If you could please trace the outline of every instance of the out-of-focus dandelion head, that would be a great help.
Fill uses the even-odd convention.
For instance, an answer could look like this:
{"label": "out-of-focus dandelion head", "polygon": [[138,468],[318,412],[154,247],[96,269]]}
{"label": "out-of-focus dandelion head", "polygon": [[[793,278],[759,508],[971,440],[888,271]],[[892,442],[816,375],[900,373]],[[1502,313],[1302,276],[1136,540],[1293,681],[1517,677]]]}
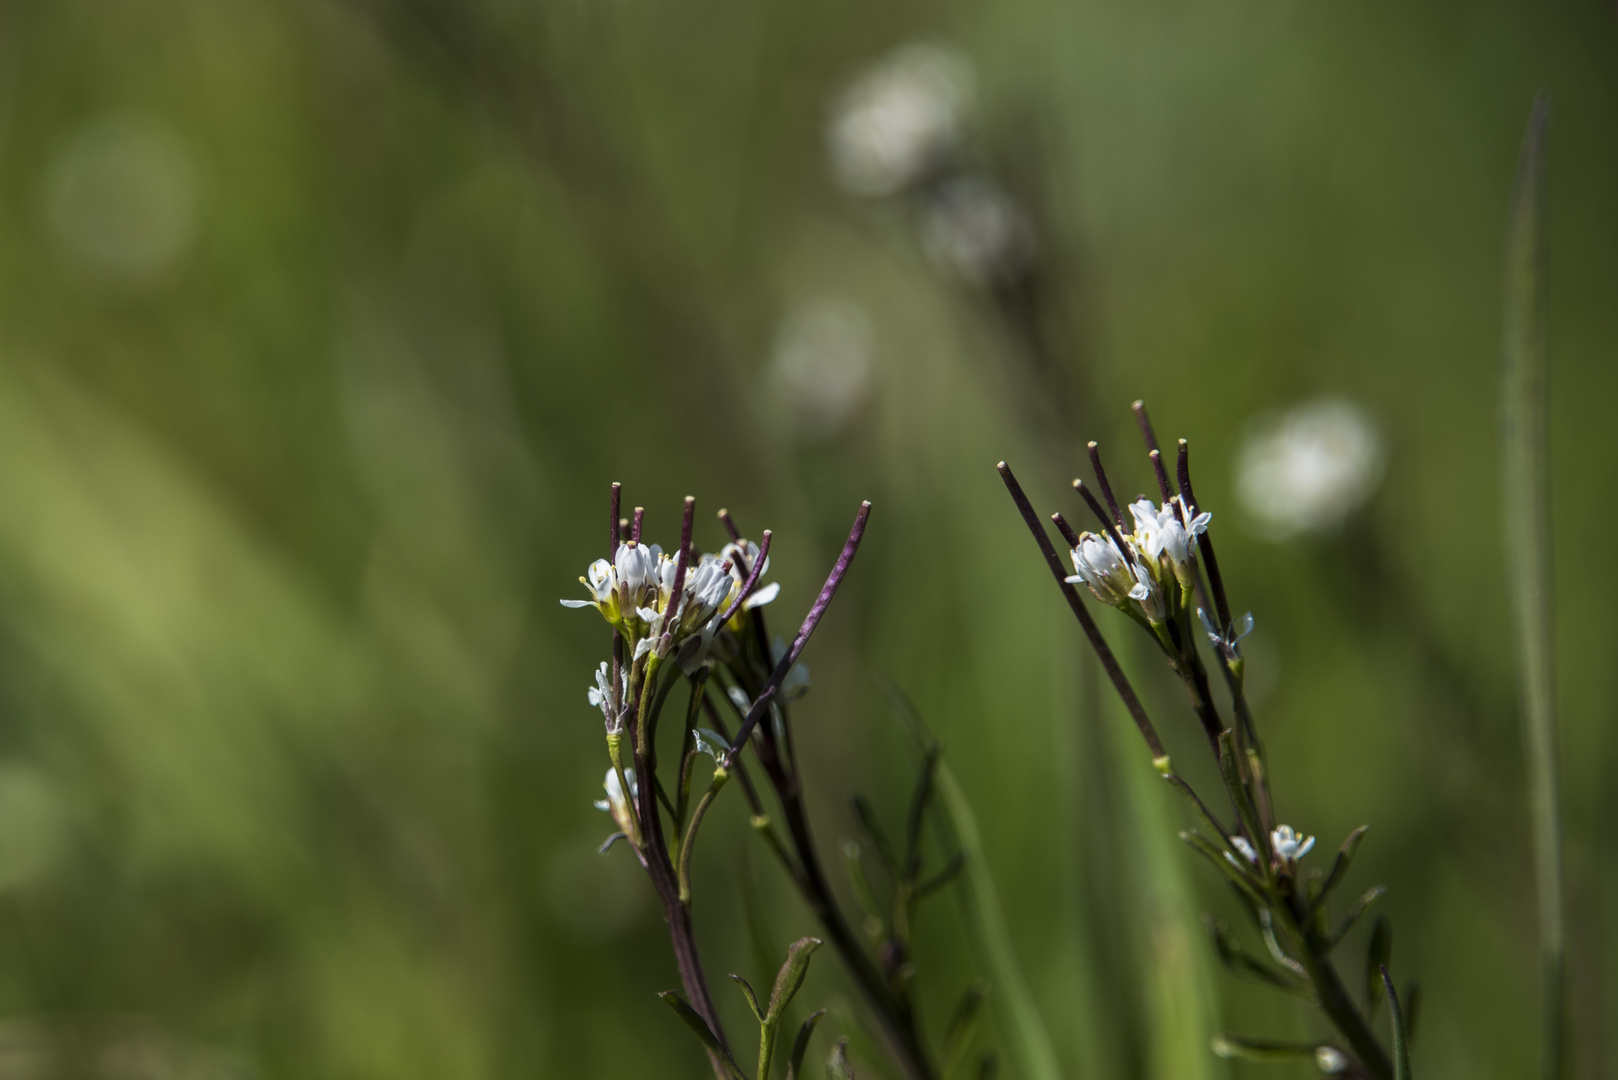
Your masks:
{"label": "out-of-focus dandelion head", "polygon": [[910,44],[901,47],[856,78],[839,99],[827,133],[835,177],[847,191],[864,196],[891,195],[917,183],[951,157],[957,147],[974,91],[975,77],[971,62],[956,52],[932,45]]}
{"label": "out-of-focus dandelion head", "polygon": [[166,125],[149,117],[115,116],[91,122],[73,134],[55,154],[47,172],[45,198],[48,219],[58,242],[76,263],[107,278],[137,284],[159,278],[176,264],[195,236],[197,211],[196,175],[193,160],[184,141]]}
{"label": "out-of-focus dandelion head", "polygon": [[1027,269],[1034,252],[1033,232],[1024,215],[1004,190],[985,177],[961,176],[942,185],[929,201],[922,218],[922,236],[927,253],[939,266],[976,287],[987,288],[1012,283]]}
{"label": "out-of-focus dandelion head", "polygon": [[869,320],[861,308],[841,299],[824,297],[805,302],[783,319],[770,362],[769,379],[772,392],[786,405],[799,432],[813,436],[827,435],[841,428],[865,400],[870,383],[872,334]]}
{"label": "out-of-focus dandelion head", "polygon": [[1376,425],[1363,408],[1346,399],[1328,398],[1298,406],[1278,418],[1258,425],[1249,437],[1239,457],[1237,481],[1239,496],[1246,510],[1276,539],[1304,533],[1325,533],[1337,528],[1375,493],[1383,476],[1384,446]]}

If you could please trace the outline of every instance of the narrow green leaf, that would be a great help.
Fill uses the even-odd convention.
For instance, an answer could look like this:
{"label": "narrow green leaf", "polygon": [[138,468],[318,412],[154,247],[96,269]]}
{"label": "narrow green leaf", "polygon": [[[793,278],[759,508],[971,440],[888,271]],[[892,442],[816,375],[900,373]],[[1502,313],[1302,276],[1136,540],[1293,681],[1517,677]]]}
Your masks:
{"label": "narrow green leaf", "polygon": [[[827,1009],[820,1009],[810,1015],[800,1027],[795,1039],[789,1059],[786,1080],[802,1080],[802,1064],[814,1031],[820,1019],[826,1015]],[[769,1080],[766,1076],[759,1080]]]}
{"label": "narrow green leaf", "polygon": [[917,899],[923,899],[945,888],[958,878],[965,864],[964,856],[958,851],[936,874],[918,886],[915,894]]}
{"label": "narrow green leaf", "polygon": [[891,843],[887,837],[874,810],[864,796],[856,795],[853,800],[853,807],[863,829],[869,837],[889,876],[896,880],[900,874],[899,863]]}
{"label": "narrow green leaf", "polygon": [[732,972],[729,977],[739,985],[755,1017],[759,1023],[763,1023],[766,1015],[760,1007],[757,997],[753,989],[744,977]]}
{"label": "narrow green leaf", "polygon": [[1227,855],[1227,851],[1195,830],[1180,832],[1179,838],[1208,859],[1251,903],[1261,905],[1263,901],[1257,887],[1244,872]]}
{"label": "narrow green leaf", "polygon": [[1271,967],[1245,951],[1226,926],[1210,916],[1205,915],[1203,920],[1221,962],[1232,975],[1251,981],[1258,982],[1309,1000],[1315,997],[1307,982],[1300,982],[1289,970]]}
{"label": "narrow green leaf", "polygon": [[941,752],[935,744],[927,748],[923,756],[922,767],[914,789],[906,821],[903,879],[913,885],[919,875],[921,862],[921,831],[927,808],[933,797],[935,773]]}
{"label": "narrow green leaf", "polygon": [[857,842],[850,840],[842,844],[846,870],[857,897],[866,911],[868,919],[876,919],[879,924],[884,924],[883,911],[864,867],[862,848]]}
{"label": "narrow green leaf", "polygon": [[1393,1039],[1393,1052],[1395,1068],[1395,1080],[1413,1080],[1409,1051],[1409,1040],[1404,1018],[1396,992],[1387,968],[1384,964],[1379,967],[1379,975],[1389,1004]]}
{"label": "narrow green leaf", "polygon": [[1328,950],[1337,946],[1344,938],[1371,905],[1387,891],[1386,886],[1378,885],[1368,890],[1356,903],[1340,924],[1329,941]]}
{"label": "narrow green leaf", "polygon": [[1547,431],[1548,334],[1546,317],[1544,149],[1550,102],[1542,92],[1535,100],[1520,153],[1506,239],[1501,414],[1502,492],[1508,585],[1517,650],[1538,905],[1542,982],[1542,1075],[1547,1080],[1559,1078],[1564,1070],[1565,910],[1558,723],[1554,691],[1551,541]]}
{"label": "narrow green leaf", "polygon": [[987,984],[978,980],[967,988],[947,1023],[942,1042],[943,1071],[946,1076],[952,1074],[965,1054],[976,1028],[977,1020],[988,989]]}
{"label": "narrow green leaf", "polygon": [[658,994],[659,998],[665,1002],[696,1036],[710,1055],[722,1065],[734,1080],[746,1080],[745,1076],[719,1042],[703,1018],[672,989]]}
{"label": "narrow green leaf", "polygon": [[1258,852],[1261,864],[1268,859],[1269,842],[1258,822],[1257,815],[1240,773],[1234,743],[1234,733],[1228,730],[1219,734],[1220,764],[1221,776],[1244,828]]}
{"label": "narrow green leaf", "polygon": [[1315,1058],[1317,1048],[1315,1044],[1262,1039],[1225,1032],[1214,1037],[1211,1042],[1211,1048],[1214,1054],[1222,1058],[1260,1062],[1292,1061]]}
{"label": "narrow green leaf", "polygon": [[1374,1018],[1383,995],[1381,972],[1391,959],[1392,939],[1391,922],[1384,916],[1378,916],[1368,942],[1365,978],[1366,999],[1368,1015]]}
{"label": "narrow green leaf", "polygon": [[947,761],[939,761],[936,767],[937,807],[951,840],[963,856],[962,887],[957,891],[968,933],[993,989],[991,1004],[1017,1075],[1027,1080],[1062,1080],[1055,1050],[1018,960],[995,884],[985,859],[976,815]]}
{"label": "narrow green leaf", "polygon": [[1362,825],[1351,833],[1342,844],[1329,876],[1322,886],[1316,903],[1324,904],[1331,893],[1342,881],[1346,876],[1352,861],[1365,834],[1369,830],[1369,825]]}

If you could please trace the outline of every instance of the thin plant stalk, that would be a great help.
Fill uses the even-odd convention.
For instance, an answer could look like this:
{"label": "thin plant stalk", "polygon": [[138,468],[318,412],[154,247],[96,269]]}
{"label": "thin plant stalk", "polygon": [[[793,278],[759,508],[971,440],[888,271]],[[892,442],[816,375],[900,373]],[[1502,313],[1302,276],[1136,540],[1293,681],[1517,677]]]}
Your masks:
{"label": "thin plant stalk", "polygon": [[1501,416],[1502,487],[1508,579],[1520,674],[1520,697],[1538,905],[1543,1017],[1541,1075],[1547,1080],[1559,1080],[1565,1069],[1566,937],[1558,723],[1555,703],[1546,422],[1547,340],[1545,309],[1544,150],[1550,102],[1542,92],[1535,100],[1520,155],[1506,241]]}

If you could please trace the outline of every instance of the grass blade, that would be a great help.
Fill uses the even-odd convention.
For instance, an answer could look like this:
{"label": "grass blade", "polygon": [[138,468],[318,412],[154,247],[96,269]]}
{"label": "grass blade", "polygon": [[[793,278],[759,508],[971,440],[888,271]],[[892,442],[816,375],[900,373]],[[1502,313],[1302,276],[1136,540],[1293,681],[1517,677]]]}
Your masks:
{"label": "grass blade", "polygon": [[1542,92],[1535,100],[1520,156],[1507,233],[1505,268],[1501,427],[1502,476],[1507,572],[1521,681],[1520,693],[1540,927],[1543,1026],[1542,1075],[1546,1080],[1560,1078],[1564,1065],[1565,951],[1563,855],[1557,719],[1555,711],[1547,441],[1547,335],[1545,311],[1544,150],[1550,103]]}
{"label": "grass blade", "polygon": [[994,990],[991,1000],[1017,1074],[1027,1080],[1060,1080],[1061,1076],[1053,1046],[1012,945],[1010,932],[984,853],[976,816],[946,760],[939,760],[934,771],[938,802],[957,848],[964,856],[959,892],[969,930]]}

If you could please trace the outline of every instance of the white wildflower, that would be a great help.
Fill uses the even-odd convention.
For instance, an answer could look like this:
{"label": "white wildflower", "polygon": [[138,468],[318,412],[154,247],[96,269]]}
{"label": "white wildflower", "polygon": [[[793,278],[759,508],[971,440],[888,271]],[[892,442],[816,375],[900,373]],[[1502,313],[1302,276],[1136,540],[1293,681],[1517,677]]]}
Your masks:
{"label": "white wildflower", "polygon": [[1293,864],[1312,849],[1315,844],[1314,836],[1304,837],[1285,824],[1276,827],[1271,834],[1272,847],[1278,859],[1284,864]]}
{"label": "white wildflower", "polygon": [[624,724],[621,710],[627,702],[627,671],[620,671],[617,693],[613,694],[609,665],[602,661],[596,673],[596,685],[587,691],[589,704],[600,709],[604,717],[608,735],[620,733]]}
{"label": "white wildflower", "polygon": [[1139,606],[1142,613],[1154,627],[1162,623],[1166,620],[1166,603],[1163,589],[1145,568],[1137,565],[1132,568],[1137,581],[1128,594]]}
{"label": "white wildflower", "polygon": [[616,769],[608,768],[604,778],[605,799],[596,800],[595,807],[612,815],[620,830],[632,838],[635,834],[636,817],[632,803],[638,799],[638,785],[633,768],[625,768],[624,777],[628,784],[629,794],[627,799]]}
{"label": "white wildflower", "polygon": [[963,118],[973,95],[974,76],[970,63],[958,54],[934,46],[911,44],[899,49],[857,79],[838,101],[828,132],[828,143],[835,174],[841,186],[860,196],[892,195],[925,179],[952,157],[962,136]]}
{"label": "white wildflower", "polygon": [[1210,644],[1227,664],[1241,659],[1240,642],[1253,631],[1255,623],[1253,615],[1249,612],[1233,620],[1231,626],[1223,630],[1215,624],[1204,609],[1199,606],[1196,612]]}
{"label": "white wildflower", "polygon": [[[1231,836],[1230,843],[1236,850],[1249,864],[1256,865],[1258,861],[1258,854],[1251,844],[1243,836]],[[1231,853],[1225,852],[1225,858],[1240,869],[1241,865]]]}
{"label": "white wildflower", "polygon": [[1362,407],[1343,399],[1327,398],[1297,407],[1274,421],[1262,422],[1249,437],[1239,459],[1237,486],[1243,505],[1273,538],[1282,539],[1301,533],[1323,533],[1335,529],[1373,495],[1381,482],[1384,464],[1384,445],[1373,421]]}
{"label": "white wildflower", "polygon": [[596,607],[610,624],[619,626],[624,612],[635,612],[645,603],[654,602],[661,573],[662,549],[657,545],[644,545],[630,542],[619,545],[612,562],[602,559],[595,560],[587,570],[587,576],[579,579],[591,591],[591,598],[583,600],[561,599],[561,605],[571,608]]}
{"label": "white wildflower", "polygon": [[1322,1073],[1331,1074],[1337,1074],[1343,1072],[1347,1067],[1347,1058],[1342,1052],[1331,1046],[1321,1045],[1315,1051],[1315,1060],[1318,1068]]}
{"label": "white wildflower", "polygon": [[1076,573],[1065,579],[1069,584],[1084,583],[1098,600],[1113,606],[1123,605],[1139,581],[1128,560],[1109,536],[1100,536],[1087,532],[1080,535],[1080,544],[1071,550],[1070,554]]}

